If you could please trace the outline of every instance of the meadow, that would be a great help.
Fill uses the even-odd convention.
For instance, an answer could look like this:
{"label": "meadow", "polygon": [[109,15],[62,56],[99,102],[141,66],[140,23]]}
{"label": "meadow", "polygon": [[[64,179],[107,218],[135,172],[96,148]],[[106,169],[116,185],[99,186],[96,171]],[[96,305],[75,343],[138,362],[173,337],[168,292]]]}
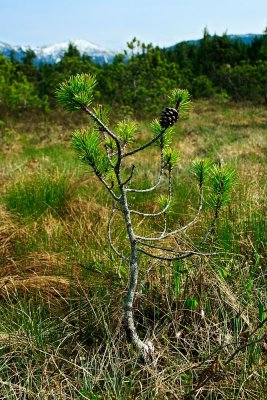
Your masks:
{"label": "meadow", "polygon": [[[64,112],[7,116],[0,127],[0,365],[0,399],[101,399],[105,400],[146,399],[267,399],[267,345],[265,320],[267,315],[266,270],[266,201],[267,119],[266,106],[234,103],[226,99],[197,101],[189,120],[179,122],[175,129],[174,142],[181,158],[174,173],[174,189],[175,201],[170,218],[172,223],[186,223],[198,207],[197,186],[192,171],[192,161],[199,157],[233,166],[238,175],[228,206],[223,209],[210,244],[215,256],[182,260],[171,265],[142,258],[140,280],[135,306],[139,332],[147,332],[155,343],[156,353],[155,365],[144,365],[135,351],[126,341],[124,330],[121,324],[128,266],[111,251],[107,238],[106,231],[112,201],[94,176],[79,162],[70,142],[73,130],[85,126],[88,122],[82,114],[69,115]],[[158,150],[155,145],[145,157],[137,156],[134,161],[139,172],[134,182],[144,187],[156,179],[158,168]],[[204,212],[198,224],[189,230],[187,240],[197,239],[210,223],[210,209],[205,202]],[[142,210],[157,210],[156,199],[150,194],[136,195],[131,202]],[[151,135],[147,121],[140,121],[137,140],[140,144]],[[114,235],[114,244],[123,251],[125,233],[119,222]],[[155,228],[162,222],[155,220]]]}

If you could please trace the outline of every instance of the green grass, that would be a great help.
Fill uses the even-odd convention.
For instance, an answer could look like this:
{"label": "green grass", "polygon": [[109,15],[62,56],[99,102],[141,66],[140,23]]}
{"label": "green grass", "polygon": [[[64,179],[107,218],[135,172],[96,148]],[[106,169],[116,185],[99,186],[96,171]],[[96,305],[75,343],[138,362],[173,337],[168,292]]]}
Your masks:
{"label": "green grass", "polygon": [[[246,346],[224,369],[220,367],[238,347],[244,345],[247,336],[266,316],[267,305],[266,290],[266,109],[261,107],[203,102],[198,102],[191,118],[177,126],[174,142],[181,159],[174,176],[174,194],[176,201],[170,219],[172,226],[189,221],[197,208],[197,186],[191,172],[192,160],[197,157],[207,157],[214,161],[225,162],[236,169],[238,177],[229,205],[222,210],[213,240],[206,249],[217,254],[200,262],[198,257],[176,263],[171,267],[165,263],[154,263],[141,256],[140,283],[135,304],[135,315],[141,337],[148,331],[155,343],[157,360],[155,368],[144,366],[133,349],[127,344],[121,324],[123,298],[128,279],[128,266],[110,251],[106,236],[106,228],[112,202],[97,180],[78,162],[68,140],[74,127],[82,127],[86,121],[80,119],[60,121],[52,117],[4,121],[12,134],[2,147],[0,158],[0,266],[0,399],[103,399],[108,400],[159,399],[179,399],[192,390],[211,368],[218,368],[216,376],[200,389],[197,399],[250,400],[266,400],[266,350],[263,340]],[[132,182],[134,186],[148,187],[157,180],[158,173],[157,148],[134,160],[137,173]],[[131,196],[131,206],[147,212],[157,207],[153,193]],[[197,241],[211,221],[211,212],[205,201],[203,216],[199,223],[188,231],[188,235]],[[114,244],[122,251],[127,251],[123,226],[119,222],[114,228]],[[147,122],[142,122],[139,140],[143,143],[150,134]],[[141,230],[156,229],[163,224],[159,217],[153,223],[147,222]],[[256,340],[265,332],[263,327],[252,336]],[[164,192],[166,185],[164,179],[159,192]],[[131,170],[132,159],[126,169]],[[136,216],[136,224],[142,221]]]}
{"label": "green grass", "polygon": [[38,174],[34,174],[20,180],[7,189],[7,192],[4,199],[7,209],[16,215],[23,218],[37,218],[44,214],[46,210],[50,209],[53,215],[63,211],[66,204],[70,196],[70,182],[68,178],[65,174],[53,176],[50,176],[46,173],[39,172]]}

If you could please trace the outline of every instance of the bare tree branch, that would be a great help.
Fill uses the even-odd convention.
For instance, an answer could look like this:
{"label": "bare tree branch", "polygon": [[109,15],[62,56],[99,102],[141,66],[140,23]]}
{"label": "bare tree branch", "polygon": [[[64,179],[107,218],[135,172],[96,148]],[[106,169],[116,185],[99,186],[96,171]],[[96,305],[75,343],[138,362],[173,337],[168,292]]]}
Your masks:
{"label": "bare tree branch", "polygon": [[113,209],[109,219],[108,226],[108,240],[110,245],[112,249],[118,257],[123,259],[129,262],[129,258],[126,257],[118,251],[115,247],[112,242],[111,233],[111,228],[112,222],[114,215],[117,210],[115,209]]}
{"label": "bare tree branch", "polygon": [[87,107],[83,107],[83,109],[86,113],[90,115],[90,116],[102,129],[104,131],[116,142],[116,144],[118,143],[121,148],[119,138],[100,120],[96,115],[94,115],[96,114]]}
{"label": "bare tree branch", "polygon": [[167,214],[165,211],[164,216],[164,226],[162,234],[165,234],[167,230]]}
{"label": "bare tree branch", "polygon": [[[197,221],[202,210],[203,206],[203,187],[204,186],[200,185],[200,192],[199,205],[198,210],[194,218],[189,223],[182,227],[180,227],[175,230],[166,233],[165,231],[162,233],[157,237],[147,237],[137,236],[137,239],[148,241],[157,241],[162,240],[168,237],[177,235],[179,233],[184,232]],[[154,214],[155,216],[160,214]],[[154,216],[152,215],[146,215],[149,216]]]}
{"label": "bare tree branch", "polygon": [[219,215],[220,208],[218,205],[215,210],[214,217],[211,223],[210,227],[206,233],[206,234],[201,241],[199,245],[200,246],[204,244],[213,231],[217,220]]}
{"label": "bare tree branch", "polygon": [[152,187],[145,189],[125,188],[127,192],[142,193],[146,193],[150,192],[154,190],[160,185],[163,175],[164,169],[166,165],[165,166],[163,155],[163,151],[161,147],[161,165],[159,174],[157,182]]}
{"label": "bare tree branch", "polygon": [[164,208],[160,212],[156,213],[145,213],[134,210],[130,210],[130,212],[144,217],[154,217],[159,216],[165,213],[166,213],[170,206],[172,201],[172,172],[170,168],[169,173],[169,198],[168,202]]}
{"label": "bare tree branch", "polygon": [[181,228],[180,228],[179,232],[183,232],[185,231],[196,222],[199,217],[203,207],[203,186],[201,183],[199,190],[199,205],[198,210],[195,216],[191,221]]}
{"label": "bare tree branch", "polygon": [[213,255],[210,253],[203,253],[192,251],[186,252],[185,251],[183,255],[176,257],[167,257],[163,255],[157,255],[150,253],[139,247],[138,246],[137,250],[153,258],[166,261],[175,261],[187,258],[192,256],[195,255],[209,257],[207,256]]}
{"label": "bare tree branch", "polygon": [[141,146],[137,148],[126,153],[124,153],[122,154],[122,158],[124,158],[134,154],[142,150],[143,150],[148,147],[154,143],[159,139],[160,139],[163,134],[165,133],[166,129],[165,127],[161,132],[148,142]]}
{"label": "bare tree branch", "polygon": [[120,199],[121,198],[117,196],[110,187],[105,180],[101,175],[95,166],[91,166],[93,169],[95,173],[95,174],[101,182],[106,188],[110,193],[114,199],[114,200],[119,201]]}
{"label": "bare tree branch", "polygon": [[119,139],[101,120],[87,107],[83,107],[83,110],[92,117],[92,118],[102,129],[104,131],[115,141],[117,149],[117,153],[118,157],[117,162],[114,168],[117,172],[119,171],[121,163],[121,159],[122,151],[121,144]]}
{"label": "bare tree branch", "polygon": [[[188,253],[190,251],[180,250],[173,249],[166,247],[164,247],[153,245],[149,243],[145,243],[140,241],[138,243],[146,247],[148,247],[152,249],[160,250],[173,253],[178,254]],[[200,254],[200,253],[197,249],[197,251],[190,250],[191,253],[196,254]]]}
{"label": "bare tree branch", "polygon": [[[136,165],[132,165],[131,170],[130,176],[122,183],[123,186],[127,184],[132,178],[134,172],[135,166]],[[128,190],[126,189],[125,189],[126,191]]]}

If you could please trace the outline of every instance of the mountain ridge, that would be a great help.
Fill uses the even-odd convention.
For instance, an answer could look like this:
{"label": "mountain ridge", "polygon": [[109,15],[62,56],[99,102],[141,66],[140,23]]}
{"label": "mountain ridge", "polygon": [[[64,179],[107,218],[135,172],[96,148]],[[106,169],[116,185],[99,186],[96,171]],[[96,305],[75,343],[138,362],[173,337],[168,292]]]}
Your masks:
{"label": "mountain ridge", "polygon": [[30,46],[12,46],[4,42],[0,41],[0,53],[10,58],[12,54],[16,60],[21,61],[27,50],[32,50],[36,55],[35,64],[39,65],[44,63],[53,64],[59,62],[63,57],[65,53],[68,49],[70,43],[74,45],[79,51],[81,55],[87,55],[91,57],[93,61],[102,64],[106,63],[111,62],[116,54],[116,52],[103,47],[86,40],[82,39],[77,39],[75,40],[65,41],[45,46],[38,46],[34,47]]}
{"label": "mountain ridge", "polygon": [[[80,54],[90,56],[94,62],[101,64],[110,63],[119,52],[119,51],[110,50],[104,47],[83,39],[65,41],[45,46],[37,46],[33,47],[29,46],[19,46],[17,45],[13,46],[7,43],[0,41],[0,53],[9,58],[13,55],[17,61],[22,61],[26,51],[29,50],[33,50],[36,55],[34,63],[37,65],[46,64],[44,63],[51,64],[58,63],[63,57],[68,48],[69,44],[72,43],[79,50]],[[249,46],[255,38],[260,38],[262,34],[247,33],[249,34],[230,34],[226,36],[232,40],[240,40]],[[202,39],[197,39],[193,40],[189,40],[183,41],[190,44],[198,45]],[[182,41],[171,46],[166,47],[165,49],[170,50],[174,48]],[[214,35],[210,37],[217,36]]]}
{"label": "mountain ridge", "polygon": [[[248,33],[246,34],[229,34],[225,35],[231,40],[240,40],[244,43],[248,45],[252,43],[255,38],[259,38],[262,37],[262,34]],[[184,42],[192,44],[199,44],[199,42],[203,39],[197,39],[193,40],[189,40],[185,41]],[[220,37],[223,35],[218,35],[214,34],[216,35],[211,35],[212,38],[216,37]],[[170,47],[173,47],[180,43],[178,43],[173,46]]]}

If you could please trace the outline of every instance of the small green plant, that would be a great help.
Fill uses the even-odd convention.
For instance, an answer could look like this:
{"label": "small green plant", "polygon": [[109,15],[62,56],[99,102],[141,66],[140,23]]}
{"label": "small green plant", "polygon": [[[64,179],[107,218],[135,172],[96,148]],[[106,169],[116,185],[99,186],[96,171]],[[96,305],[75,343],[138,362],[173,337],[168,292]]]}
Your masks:
{"label": "small green plant", "polygon": [[[178,161],[178,153],[172,149],[173,135],[173,125],[180,119],[188,115],[192,107],[188,90],[174,89],[169,96],[170,105],[162,113],[160,118],[154,120],[151,124],[152,135],[150,139],[139,147],[134,146],[137,127],[133,121],[120,121],[112,131],[109,127],[109,119],[107,110],[101,106],[92,107],[93,99],[93,91],[96,84],[95,77],[84,74],[74,76],[61,84],[56,92],[58,100],[68,111],[82,110],[90,116],[94,122],[93,127],[83,130],[75,131],[72,139],[73,145],[81,161],[88,165],[108,191],[114,202],[114,206],[110,216],[108,227],[108,239],[111,247],[118,256],[129,264],[129,284],[125,300],[124,317],[124,326],[129,339],[141,352],[145,360],[153,359],[154,347],[152,341],[145,341],[140,338],[137,332],[134,319],[133,308],[134,298],[138,282],[139,260],[140,254],[156,259],[172,263],[193,256],[203,257],[207,255],[204,246],[214,229],[221,208],[227,202],[230,190],[234,180],[234,172],[225,166],[212,166],[209,162],[202,160],[194,161],[193,171],[197,179],[199,190],[199,204],[195,216],[183,226],[177,226],[172,229],[168,229],[169,215],[173,201],[173,171]],[[159,151],[160,167],[157,181],[147,188],[134,188],[132,182],[136,173],[136,168],[132,161],[132,157],[154,145],[158,145]],[[197,222],[203,208],[203,196],[205,185],[209,180],[213,189],[208,200],[213,211],[213,216],[209,229],[205,232],[201,241],[187,248],[179,244],[175,247],[171,239],[183,234]],[[167,194],[158,196],[159,212],[143,212],[131,208],[133,194],[145,194],[155,191],[165,181],[168,187]],[[127,239],[130,249],[129,254],[123,254],[114,246],[112,238],[112,225],[119,213],[123,218],[127,234]],[[151,234],[142,233],[139,222],[135,228],[134,223],[139,216],[143,220],[150,218],[162,218],[162,229],[158,232]]]}

